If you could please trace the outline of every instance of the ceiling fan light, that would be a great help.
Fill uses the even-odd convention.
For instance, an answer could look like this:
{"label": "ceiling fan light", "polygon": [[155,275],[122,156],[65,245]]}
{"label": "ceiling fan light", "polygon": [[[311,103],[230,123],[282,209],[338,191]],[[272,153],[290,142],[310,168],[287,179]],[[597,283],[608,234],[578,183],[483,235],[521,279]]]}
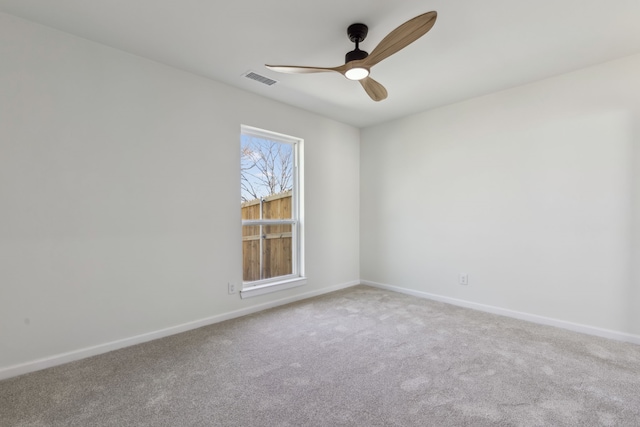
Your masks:
{"label": "ceiling fan light", "polygon": [[349,69],[345,73],[345,77],[351,80],[361,80],[365,78],[369,75],[369,70],[365,68],[357,67]]}

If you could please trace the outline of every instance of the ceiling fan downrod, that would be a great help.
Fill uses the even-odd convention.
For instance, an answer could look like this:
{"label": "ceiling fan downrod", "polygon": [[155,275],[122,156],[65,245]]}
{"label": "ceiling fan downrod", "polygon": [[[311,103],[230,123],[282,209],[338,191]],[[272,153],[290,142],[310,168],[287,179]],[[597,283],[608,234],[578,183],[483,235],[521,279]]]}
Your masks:
{"label": "ceiling fan downrod", "polygon": [[359,49],[359,43],[363,41],[366,37],[368,33],[368,27],[364,24],[356,23],[349,26],[347,30],[347,34],[349,38],[355,45],[355,50],[348,52],[345,56],[345,64],[355,60],[360,60],[364,59],[368,56],[368,52]]}

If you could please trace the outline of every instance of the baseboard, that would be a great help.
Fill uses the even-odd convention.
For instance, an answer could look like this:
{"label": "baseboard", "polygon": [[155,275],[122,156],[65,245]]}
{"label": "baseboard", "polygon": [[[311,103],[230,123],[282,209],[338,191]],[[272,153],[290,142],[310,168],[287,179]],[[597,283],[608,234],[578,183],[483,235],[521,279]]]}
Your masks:
{"label": "baseboard", "polygon": [[545,325],[552,326],[577,332],[640,345],[640,336],[632,334],[585,325],[512,310],[458,299],[400,287],[375,282],[366,280],[360,280],[361,284],[418,297],[446,303],[454,305],[523,320]]}
{"label": "baseboard", "polygon": [[186,323],[163,329],[110,342],[80,349],[0,369],[0,380],[9,378],[48,368],[127,347],[195,329],[205,326],[255,313],[260,311],[343,289],[360,284],[359,280],[345,283],[268,302]]}

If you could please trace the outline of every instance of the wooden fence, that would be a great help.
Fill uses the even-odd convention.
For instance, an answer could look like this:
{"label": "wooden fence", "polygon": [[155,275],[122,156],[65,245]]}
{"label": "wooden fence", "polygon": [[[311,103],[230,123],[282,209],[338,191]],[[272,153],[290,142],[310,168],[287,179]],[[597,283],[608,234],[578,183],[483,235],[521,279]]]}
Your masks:
{"label": "wooden fence", "polygon": [[[284,225],[242,226],[243,254],[243,281],[252,281],[286,275],[292,273],[292,235],[291,224]],[[263,198],[241,203],[242,220],[273,219],[291,219],[291,191]],[[262,218],[259,216],[262,209]]]}

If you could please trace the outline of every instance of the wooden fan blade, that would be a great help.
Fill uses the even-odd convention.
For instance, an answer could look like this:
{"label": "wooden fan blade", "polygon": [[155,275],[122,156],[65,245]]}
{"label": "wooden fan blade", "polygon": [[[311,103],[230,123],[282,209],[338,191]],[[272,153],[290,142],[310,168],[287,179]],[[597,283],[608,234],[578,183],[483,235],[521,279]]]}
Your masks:
{"label": "wooden fan blade", "polygon": [[427,33],[434,26],[437,16],[437,12],[431,11],[418,16],[406,22],[398,27],[386,36],[374,49],[368,57],[363,60],[367,66],[371,67],[384,59],[399,51]]}
{"label": "wooden fan blade", "polygon": [[388,94],[386,89],[379,82],[369,77],[360,80],[361,85],[372,99],[377,102],[381,101],[387,98]]}
{"label": "wooden fan blade", "polygon": [[295,74],[302,74],[315,73],[335,71],[337,72],[344,73],[344,66],[332,67],[317,67],[297,66],[275,65],[265,65],[267,68],[273,71],[284,73]]}

